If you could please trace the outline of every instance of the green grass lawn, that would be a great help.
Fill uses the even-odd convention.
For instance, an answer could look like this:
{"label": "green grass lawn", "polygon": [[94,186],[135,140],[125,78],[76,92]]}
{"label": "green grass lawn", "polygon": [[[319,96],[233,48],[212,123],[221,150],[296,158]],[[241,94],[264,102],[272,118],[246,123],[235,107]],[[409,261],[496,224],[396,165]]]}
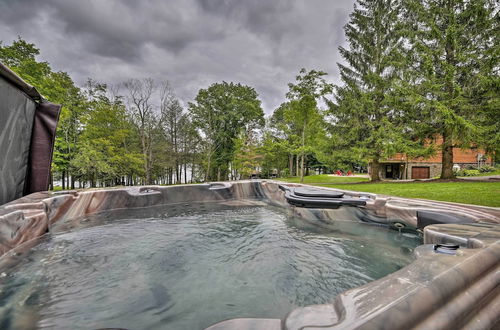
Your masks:
{"label": "green grass lawn", "polygon": [[349,190],[366,192],[411,198],[419,198],[433,200],[498,207],[500,207],[500,182],[410,182],[406,183],[385,183],[363,184],[344,184],[340,185],[322,184],[317,184],[320,186]]}
{"label": "green grass lawn", "polygon": [[[348,176],[332,176],[325,174],[320,175],[313,175],[304,177],[304,184],[322,184],[349,183],[366,182],[370,180],[368,178],[364,178]],[[290,178],[280,178],[276,180],[292,183],[300,183],[300,177],[292,177]]]}

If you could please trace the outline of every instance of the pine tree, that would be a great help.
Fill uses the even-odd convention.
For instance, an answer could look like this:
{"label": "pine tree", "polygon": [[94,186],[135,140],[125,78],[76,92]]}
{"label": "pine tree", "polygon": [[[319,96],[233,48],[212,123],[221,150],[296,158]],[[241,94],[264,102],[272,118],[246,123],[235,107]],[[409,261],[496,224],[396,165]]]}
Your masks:
{"label": "pine tree", "polygon": [[[415,120],[413,126],[420,136],[429,139],[441,138],[442,168],[441,179],[453,179],[453,149],[459,147],[470,147],[472,143],[491,141],[496,136],[498,144],[498,127],[490,129],[494,117],[498,123],[498,86],[499,49],[498,30],[498,10],[494,1],[482,0],[413,0],[406,2],[405,15],[408,26],[407,32],[411,65],[408,77],[410,84],[406,90],[410,102],[414,111]],[[489,149],[499,148],[489,144]]]}
{"label": "pine tree", "polygon": [[353,11],[350,16],[350,21],[344,28],[349,45],[349,49],[339,47],[341,55],[347,64],[338,64],[342,81],[345,85],[336,88],[335,103],[330,103],[331,115],[335,124],[332,133],[343,138],[338,145],[351,149],[359,157],[371,159],[371,181],[379,181],[379,160],[389,157],[410,147],[412,143],[404,124],[404,114],[395,86],[400,77],[405,62],[401,52],[403,40],[399,22],[402,10],[400,1],[394,0],[358,0]]}

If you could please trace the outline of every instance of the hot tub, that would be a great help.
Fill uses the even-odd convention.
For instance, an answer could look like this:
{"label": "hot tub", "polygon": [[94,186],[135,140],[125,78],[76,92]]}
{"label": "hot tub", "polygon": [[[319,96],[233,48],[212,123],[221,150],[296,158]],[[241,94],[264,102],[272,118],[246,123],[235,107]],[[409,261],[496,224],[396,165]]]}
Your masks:
{"label": "hot tub", "polygon": [[467,205],[405,199],[279,183],[271,181],[238,182],[166,187],[140,187],[55,193],[35,193],[0,207],[0,279],[2,303],[0,310],[0,328],[64,328],[283,329],[347,328],[388,329],[492,328],[499,322],[500,246],[499,209]]}

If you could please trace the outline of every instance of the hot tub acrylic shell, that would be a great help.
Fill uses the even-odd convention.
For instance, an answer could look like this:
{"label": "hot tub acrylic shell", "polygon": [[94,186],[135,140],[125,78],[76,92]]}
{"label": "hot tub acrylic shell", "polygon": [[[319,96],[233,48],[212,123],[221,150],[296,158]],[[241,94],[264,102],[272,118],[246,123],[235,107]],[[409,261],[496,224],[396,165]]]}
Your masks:
{"label": "hot tub acrylic shell", "polygon": [[[28,250],[38,243],[38,238],[53,230],[76,227],[84,216],[108,210],[201,202],[219,202],[242,206],[263,203],[286,208],[294,215],[312,221],[335,224],[335,219],[375,222],[404,230],[418,230],[417,211],[429,214],[446,214],[447,218],[469,219],[471,223],[428,225],[423,230],[424,244],[415,250],[416,260],[402,269],[380,279],[342,293],[329,304],[302,307],[291,311],[285,319],[235,319],[223,321],[212,326],[209,329],[366,329],[489,329],[500,325],[500,223],[500,209],[469,205],[418,200],[343,191],[347,198],[354,201],[358,199],[365,202],[334,208],[320,208],[293,206],[285,199],[286,191],[280,188],[280,184],[272,181],[242,181],[207,184],[163,187],[156,186],[115,189],[104,189],[55,193],[44,192],[31,194],[0,207],[0,268],[19,261]],[[433,248],[433,244],[455,243],[461,247],[452,254],[438,253]],[[287,184],[288,190],[301,185]]]}

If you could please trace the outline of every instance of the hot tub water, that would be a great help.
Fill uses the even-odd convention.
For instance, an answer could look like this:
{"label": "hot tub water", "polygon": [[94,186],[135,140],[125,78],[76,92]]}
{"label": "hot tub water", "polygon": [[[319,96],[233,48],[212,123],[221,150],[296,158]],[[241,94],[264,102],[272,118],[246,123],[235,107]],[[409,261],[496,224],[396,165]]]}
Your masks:
{"label": "hot tub water", "polygon": [[412,261],[412,249],[422,242],[417,236],[399,233],[386,228],[357,222],[340,221],[332,226],[318,226],[300,219],[289,217],[285,210],[268,206],[232,207],[213,204],[179,208],[174,212],[168,206],[143,209],[112,211],[89,217],[81,222],[82,227],[50,235],[30,252],[29,257],[13,268],[0,270],[0,329],[27,327],[87,329],[112,327],[134,329],[202,329],[221,320],[239,317],[282,318],[295,307],[329,302],[340,292],[380,278],[399,269]]}

